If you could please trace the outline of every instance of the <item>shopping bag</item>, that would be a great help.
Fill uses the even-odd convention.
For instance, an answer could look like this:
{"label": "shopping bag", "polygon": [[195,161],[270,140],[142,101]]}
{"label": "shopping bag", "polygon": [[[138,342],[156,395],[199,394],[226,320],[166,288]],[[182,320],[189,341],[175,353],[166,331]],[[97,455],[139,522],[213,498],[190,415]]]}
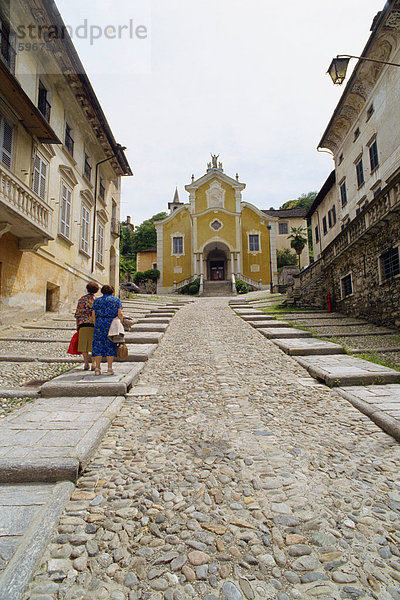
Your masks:
{"label": "shopping bag", "polygon": [[79,332],[78,331],[73,334],[73,335],[71,339],[67,353],[73,355],[79,355],[83,353],[79,352],[78,351]]}

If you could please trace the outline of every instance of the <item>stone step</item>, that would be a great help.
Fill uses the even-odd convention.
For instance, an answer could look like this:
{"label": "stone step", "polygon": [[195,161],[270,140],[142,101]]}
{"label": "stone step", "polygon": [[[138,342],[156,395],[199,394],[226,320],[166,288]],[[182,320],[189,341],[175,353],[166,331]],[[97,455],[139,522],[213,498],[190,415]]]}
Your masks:
{"label": "stone step", "polygon": [[293,329],[287,322],[283,321],[274,320],[270,320],[268,321],[265,320],[261,321],[247,321],[251,326],[257,329],[270,328],[288,328]]}
{"label": "stone step", "polygon": [[345,353],[344,349],[341,345],[312,338],[295,339],[277,339],[272,342],[287,354],[294,356],[324,355],[341,354]]}
{"label": "stone step", "polygon": [[346,355],[336,355],[334,356],[318,356],[297,358],[298,362],[314,377],[325,382],[329,387],[340,386],[351,386],[379,384],[400,383],[400,372],[393,369],[376,364],[369,361]]}
{"label": "stone step", "polygon": [[143,362],[131,363],[124,362],[119,364],[114,367],[115,375],[107,375],[103,366],[103,372],[99,377],[90,371],[83,371],[82,368],[76,368],[55,378],[41,386],[40,391],[42,397],[50,398],[54,397],[69,396],[73,397],[82,396],[123,396],[137,379],[144,364]]}
{"label": "stone step", "polygon": [[160,323],[153,323],[149,322],[151,323],[145,323],[135,324],[131,329],[131,333],[148,332],[164,332],[168,329],[168,324]]}
{"label": "stone step", "polygon": [[287,327],[278,328],[274,329],[275,328],[264,327],[257,330],[263,335],[269,339],[279,339],[302,338],[309,338],[313,336],[310,332],[304,331],[298,329]]}
{"label": "stone step", "polygon": [[159,324],[167,324],[171,321],[171,317],[161,317],[163,316],[157,317],[149,315],[147,317],[138,319],[137,323],[140,324],[154,323]]}
{"label": "stone step", "polygon": [[276,317],[267,315],[264,313],[259,313],[255,314],[240,314],[241,318],[245,321],[254,321],[252,322],[259,321],[271,321],[276,320]]}
{"label": "stone step", "polygon": [[156,332],[149,332],[146,331],[142,332],[133,333],[135,332],[129,332],[125,334],[125,342],[127,345],[132,344],[158,344],[162,337],[164,333]]}

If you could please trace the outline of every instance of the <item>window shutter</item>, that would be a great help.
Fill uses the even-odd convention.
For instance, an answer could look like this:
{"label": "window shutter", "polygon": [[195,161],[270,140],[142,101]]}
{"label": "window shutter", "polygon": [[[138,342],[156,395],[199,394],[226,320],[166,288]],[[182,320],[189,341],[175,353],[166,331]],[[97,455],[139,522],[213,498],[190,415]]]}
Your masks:
{"label": "window shutter", "polygon": [[46,162],[42,160],[39,162],[41,163],[40,176],[39,194],[42,199],[45,199],[46,186],[47,166]]}
{"label": "window shutter", "polygon": [[13,131],[13,127],[6,121],[1,117],[0,130],[2,135],[0,140],[1,146],[1,162],[11,169],[12,157]]}
{"label": "window shutter", "polygon": [[33,174],[33,191],[37,194],[39,194],[40,180],[40,158],[36,153],[34,157]]}

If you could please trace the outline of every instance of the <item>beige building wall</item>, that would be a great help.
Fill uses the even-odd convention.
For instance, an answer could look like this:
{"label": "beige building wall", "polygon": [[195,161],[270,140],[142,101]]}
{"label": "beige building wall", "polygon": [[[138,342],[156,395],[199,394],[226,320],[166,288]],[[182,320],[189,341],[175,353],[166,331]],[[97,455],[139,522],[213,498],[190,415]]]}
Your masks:
{"label": "beige building wall", "polygon": [[144,272],[158,267],[154,267],[154,265],[157,265],[157,249],[153,250],[149,250],[140,252],[137,253],[137,271]]}
{"label": "beige building wall", "polygon": [[[119,220],[121,193],[121,175],[131,173],[123,152],[119,150],[88,80],[82,83],[79,70],[75,72],[71,63],[69,75],[64,75],[60,61],[67,66],[70,56],[59,39],[58,53],[45,50],[36,52],[16,52],[15,65],[6,64],[8,70],[0,82],[0,118],[12,128],[12,148],[10,165],[0,159],[0,177],[3,182],[0,193],[0,322],[4,322],[17,312],[40,314],[46,310],[72,311],[88,280],[93,279],[101,284],[112,283],[118,294],[119,276]],[[18,26],[32,21],[33,1],[21,2],[15,0],[8,21],[10,31],[16,31]],[[45,86],[50,115],[39,110],[39,86]],[[99,167],[98,192],[95,200],[95,164],[109,158]],[[10,99],[8,88],[13,80],[17,89],[15,103]],[[73,147],[67,147],[66,124],[70,127]],[[34,123],[41,120],[42,133],[35,132]],[[53,143],[48,143],[42,132],[47,132]],[[44,15],[48,16],[43,5]]]}

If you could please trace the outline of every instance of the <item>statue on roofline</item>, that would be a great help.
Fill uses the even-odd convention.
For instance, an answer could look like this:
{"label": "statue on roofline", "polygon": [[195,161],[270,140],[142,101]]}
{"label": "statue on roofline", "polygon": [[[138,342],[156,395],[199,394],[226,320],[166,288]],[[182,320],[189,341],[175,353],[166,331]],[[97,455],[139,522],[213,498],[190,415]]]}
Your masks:
{"label": "statue on roofline", "polygon": [[214,168],[218,168],[218,164],[217,162],[219,157],[219,153],[218,155],[213,155],[211,152],[212,163],[212,167]]}

